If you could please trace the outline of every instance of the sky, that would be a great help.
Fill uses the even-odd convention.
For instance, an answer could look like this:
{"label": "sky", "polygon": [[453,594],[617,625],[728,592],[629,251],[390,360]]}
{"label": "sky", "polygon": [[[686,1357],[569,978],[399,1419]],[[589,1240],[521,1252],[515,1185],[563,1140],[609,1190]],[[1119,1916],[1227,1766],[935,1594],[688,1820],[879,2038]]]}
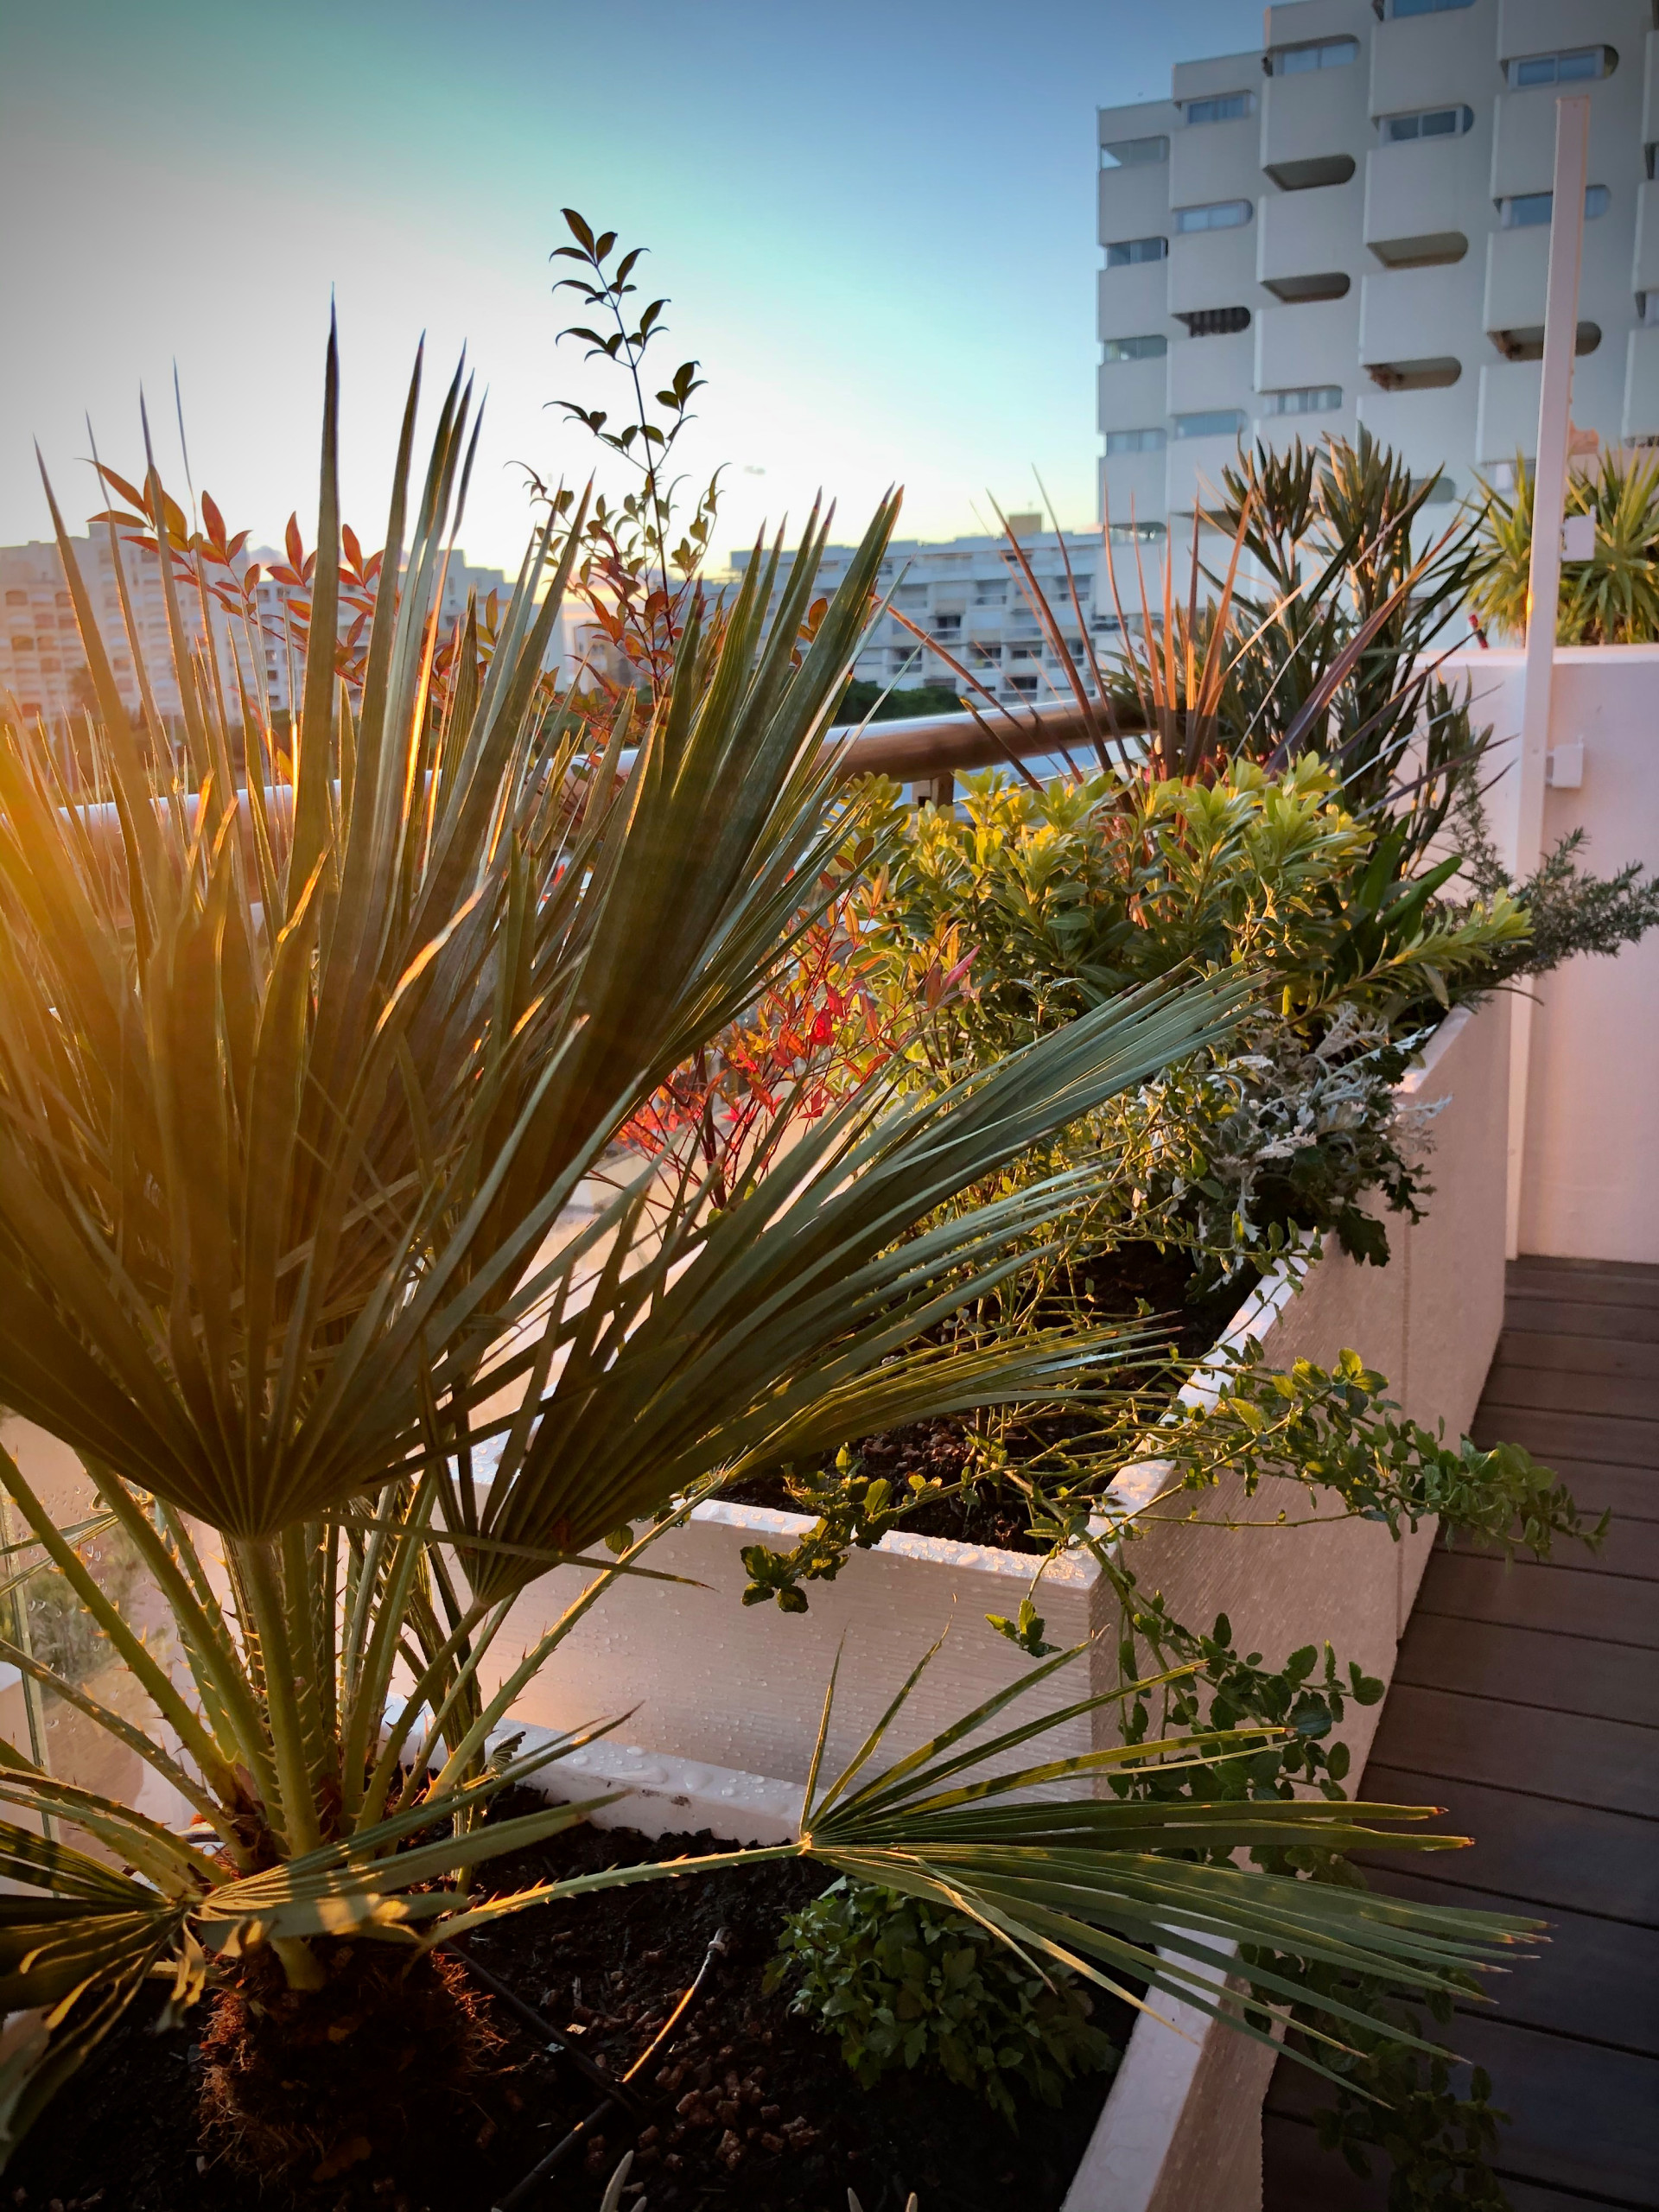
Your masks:
{"label": "sky", "polygon": [[[341,342],[344,510],[366,546],[381,543],[392,449],[416,343],[426,335],[429,413],[464,344],[488,404],[461,541],[471,562],[516,568],[530,520],[524,471],[582,482],[595,466],[593,445],[550,401],[620,406],[559,329],[581,312],[550,289],[566,205],[643,247],[643,298],[669,296],[655,366],[696,358],[707,383],[679,452],[690,480],[724,468],[717,555],[785,520],[792,536],[818,489],[837,502],[837,537],[854,537],[889,483],[906,487],[900,535],[934,540],[985,527],[989,506],[1033,507],[1038,474],[1068,529],[1095,523],[1095,107],[1166,96],[1172,61],[1259,43],[1260,0],[53,0],[0,7],[0,544],[48,534],[34,440],[73,520],[99,506],[86,419],[105,462],[134,477],[143,467],[137,400],[146,394],[163,479],[183,495],[172,386],[175,365],[194,480],[255,542],[275,540],[292,509],[314,537],[322,363],[332,296]],[[626,486],[616,463],[600,476],[613,495]]]}

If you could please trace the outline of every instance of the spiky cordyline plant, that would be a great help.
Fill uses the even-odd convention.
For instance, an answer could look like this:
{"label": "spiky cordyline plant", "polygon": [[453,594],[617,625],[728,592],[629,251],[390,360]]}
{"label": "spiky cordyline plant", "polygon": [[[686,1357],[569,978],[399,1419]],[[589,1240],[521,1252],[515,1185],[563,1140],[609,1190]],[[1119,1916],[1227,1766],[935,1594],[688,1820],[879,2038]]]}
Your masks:
{"label": "spiky cordyline plant", "polygon": [[[468,395],[450,386],[411,524],[407,515],[419,367],[404,415],[361,701],[312,652],[292,762],[244,697],[245,792],[208,649],[194,663],[165,566],[188,770],[153,720],[143,750],[129,727],[55,503],[53,513],[103,719],[85,733],[103,812],[65,788],[46,729],[0,727],[0,1400],[75,1449],[166,1600],[188,1668],[182,1687],[98,1583],[9,1458],[0,1473],[41,1556],[64,1574],[156,1708],[144,1732],[10,1644],[3,1654],[117,1736],[175,1789],[195,1823],[175,1830],[0,1748],[0,1870],[33,1891],[0,1900],[0,2004],[48,2009],[0,2082],[10,2140],[155,1974],[181,2005],[234,1961],[278,1959],[292,1990],[318,1987],[340,1937],[424,1946],[526,1899],[473,1905],[454,1877],[581,1816],[569,1805],[486,1826],[480,1811],[539,1762],[489,1751],[517,1696],[604,1590],[710,1486],[907,1421],[1098,1383],[1113,1336],[1039,1337],[949,1359],[918,1343],[932,1323],[996,1281],[1033,1224],[1091,1192],[1106,1168],[1071,1173],[911,1237],[940,1202],[1132,1083],[1225,1033],[1244,986],[1130,994],[933,1102],[903,1102],[873,1086],[717,1207],[633,1182],[575,1236],[552,1234],[575,1189],[657,1083],[742,1010],[788,950],[849,828],[820,736],[853,661],[895,508],[885,504],[811,640],[800,637],[823,537],[815,519],[792,565],[758,561],[713,643],[689,625],[669,690],[642,728],[623,709],[600,748],[548,705],[540,672],[577,532],[534,542],[485,681],[430,705],[435,604],[466,474]],[[878,1774],[879,1731],[833,1789],[810,1787],[799,1849],[850,1872],[957,1904],[1035,1951],[1194,1994],[1229,1938],[1433,1981],[1503,1936],[1506,1927],[1151,1855],[1304,1833],[1334,1845],[1377,1834],[1361,1808],[1030,1802],[969,1772],[1055,1726],[1052,1715],[967,1751],[1003,1700]],[[620,1548],[560,1621],[499,1679],[487,1662],[510,1603],[530,1580],[610,1535]],[[330,341],[312,638],[334,631],[337,378]],[[1103,1754],[1026,1770],[1025,1786],[1095,1771]],[[533,1892],[539,1898],[657,1872],[637,1868]],[[474,1481],[474,1452],[499,1444],[489,1483]]]}

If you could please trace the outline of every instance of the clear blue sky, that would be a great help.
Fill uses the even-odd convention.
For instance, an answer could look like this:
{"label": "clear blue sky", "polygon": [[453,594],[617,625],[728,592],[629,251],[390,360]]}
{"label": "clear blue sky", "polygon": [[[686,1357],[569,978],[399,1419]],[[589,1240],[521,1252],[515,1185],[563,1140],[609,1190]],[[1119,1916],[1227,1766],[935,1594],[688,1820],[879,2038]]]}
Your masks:
{"label": "clear blue sky", "polygon": [[935,538],[976,528],[985,495],[1026,505],[1034,463],[1070,526],[1093,522],[1094,107],[1165,94],[1172,60],[1257,43],[1257,0],[471,0],[442,7],[416,0],[55,0],[0,9],[0,191],[9,212],[0,279],[7,334],[0,372],[0,543],[46,532],[30,442],[37,436],[72,514],[92,508],[82,414],[90,412],[103,456],[130,474],[141,465],[136,399],[143,384],[172,466],[171,362],[177,357],[196,480],[259,539],[314,507],[320,372],[331,287],[338,303],[344,362],[346,510],[368,543],[380,543],[390,448],[416,337],[446,371],[464,339],[492,397],[464,542],[471,559],[516,563],[527,517],[516,456],[547,473],[586,474],[589,452],[543,403],[582,386],[577,353],[560,347],[547,259],[566,203],[652,249],[647,278],[672,297],[664,365],[696,355],[709,380],[688,461],[731,466],[718,547],[745,543],[764,515],[798,517],[818,484],[838,499],[846,536],[889,480],[906,485],[906,534]]}

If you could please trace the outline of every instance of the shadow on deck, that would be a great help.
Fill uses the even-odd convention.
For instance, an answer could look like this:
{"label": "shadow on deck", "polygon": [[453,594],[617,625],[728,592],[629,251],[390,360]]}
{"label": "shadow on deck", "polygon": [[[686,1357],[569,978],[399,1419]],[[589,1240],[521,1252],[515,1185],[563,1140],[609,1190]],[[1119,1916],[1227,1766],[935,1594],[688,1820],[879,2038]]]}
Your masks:
{"label": "shadow on deck", "polygon": [[[1376,1862],[1376,1885],[1402,1896],[1547,1917],[1550,1944],[1497,1988],[1497,2009],[1458,2015],[1454,2047],[1492,2075],[1494,2102],[1510,2114],[1495,2163],[1515,2212],[1565,2212],[1577,2205],[1659,2209],[1659,1268],[1525,1258],[1510,1266],[1504,1332],[1475,1421],[1478,1441],[1515,1440],[1559,1471],[1584,1508],[1615,1516],[1601,1555],[1564,1546],[1553,1564],[1510,1564],[1465,1548],[1436,1551],[1423,1580],[1361,1793],[1372,1800],[1443,1804],[1475,1847],[1413,1866]],[[1281,2060],[1264,2113],[1265,2212],[1382,2212],[1388,2196],[1381,2160],[1367,2183],[1317,2145],[1309,2118],[1326,2100],[1319,2081]]]}

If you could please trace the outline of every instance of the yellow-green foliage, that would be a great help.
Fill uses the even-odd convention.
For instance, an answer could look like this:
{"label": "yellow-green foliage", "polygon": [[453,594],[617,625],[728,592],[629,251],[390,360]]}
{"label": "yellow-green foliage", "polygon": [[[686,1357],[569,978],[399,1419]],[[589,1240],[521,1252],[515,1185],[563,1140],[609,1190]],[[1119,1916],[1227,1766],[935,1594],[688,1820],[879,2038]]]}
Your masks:
{"label": "yellow-green foliage", "polygon": [[1244,963],[1267,970],[1277,982],[1283,1014],[1302,1027],[1322,1023],[1344,1002],[1389,1016],[1416,1000],[1446,999],[1448,978],[1478,988],[1482,964],[1495,947],[1525,934],[1526,916],[1504,893],[1457,917],[1440,915],[1431,903],[1444,872],[1402,880],[1398,839],[1345,811],[1332,768],[1308,754],[1278,773],[1236,760],[1211,784],[1176,780],[1127,783],[1109,772],[1033,789],[995,772],[967,779],[962,811],[926,807],[893,819],[898,849],[889,863],[876,938],[906,980],[949,926],[974,953],[969,994],[934,1018],[937,1057],[951,1065],[1003,1052],[1128,987],[1184,969],[1210,972]]}

